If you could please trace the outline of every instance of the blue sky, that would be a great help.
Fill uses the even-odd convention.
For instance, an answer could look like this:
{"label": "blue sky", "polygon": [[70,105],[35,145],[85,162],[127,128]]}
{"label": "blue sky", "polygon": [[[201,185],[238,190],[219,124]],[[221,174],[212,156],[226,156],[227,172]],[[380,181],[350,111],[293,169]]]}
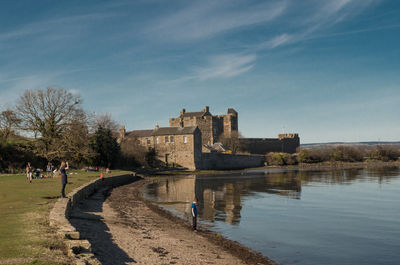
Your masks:
{"label": "blue sky", "polygon": [[11,107],[19,96],[27,89],[34,89],[57,85],[82,96],[85,110],[98,113],[109,113],[129,130],[152,128],[158,123],[162,126],[168,126],[168,118],[178,116],[180,110],[197,111],[208,105],[214,114],[223,114],[231,106],[239,112],[239,129],[245,137],[275,137],[282,132],[299,132],[302,143],[340,141],[400,141],[400,0],[327,0],[239,1],[235,0],[169,1],[148,0],[126,1],[11,1],[5,0],[0,2],[0,108]]}

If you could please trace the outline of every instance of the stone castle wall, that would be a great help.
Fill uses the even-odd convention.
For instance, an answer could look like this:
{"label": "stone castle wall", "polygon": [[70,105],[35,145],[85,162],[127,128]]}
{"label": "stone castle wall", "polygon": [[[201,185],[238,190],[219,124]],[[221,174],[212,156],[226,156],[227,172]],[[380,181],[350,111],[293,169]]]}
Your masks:
{"label": "stone castle wall", "polygon": [[72,209],[82,201],[98,190],[112,188],[127,184],[135,181],[140,178],[134,172],[131,174],[117,176],[113,176],[94,180],[76,189],[69,193],[67,198],[62,198],[58,199],[49,215],[49,222],[52,227],[56,229],[57,233],[63,238],[67,251],[68,255],[74,258],[74,264],[101,264],[95,256],[92,250],[90,242],[87,240],[82,238],[79,232],[69,221]]}
{"label": "stone castle wall", "polygon": [[[191,170],[195,170],[198,166],[200,162],[201,158],[201,150],[202,146],[201,141],[201,133],[198,129],[194,134],[177,135],[159,136],[153,136],[152,142],[154,142],[153,148],[155,149],[157,155],[157,159],[170,166],[174,164],[187,168]],[[165,137],[169,138],[168,142],[165,141]],[[172,143],[171,137],[175,138]],[[184,142],[184,138],[186,139],[186,143]]]}
{"label": "stone castle wall", "polygon": [[297,148],[300,146],[300,139],[297,134],[281,134],[276,138],[239,138],[240,144],[240,151],[255,154],[261,154],[263,155],[270,152],[296,153]]}
{"label": "stone castle wall", "polygon": [[199,169],[205,169],[203,170],[211,169],[215,170],[234,169],[241,169],[255,167],[259,167],[264,166],[265,159],[263,155],[238,155],[234,154],[212,153],[202,153],[201,166]]}

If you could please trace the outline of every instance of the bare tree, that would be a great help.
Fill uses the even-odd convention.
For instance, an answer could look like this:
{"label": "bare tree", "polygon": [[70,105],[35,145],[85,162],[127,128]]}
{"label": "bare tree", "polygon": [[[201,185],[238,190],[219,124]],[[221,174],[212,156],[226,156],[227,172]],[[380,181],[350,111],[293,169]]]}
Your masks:
{"label": "bare tree", "polygon": [[20,123],[21,121],[13,110],[10,109],[6,109],[0,113],[0,138],[6,141],[7,141],[10,135],[14,134],[16,129]]}
{"label": "bare tree", "polygon": [[114,120],[113,121],[112,117],[110,113],[104,113],[106,114],[102,114],[96,115],[93,119],[92,126],[92,130],[95,131],[100,127],[104,128],[105,129],[109,129],[113,132],[118,132],[119,128],[119,124]]}
{"label": "bare tree", "polygon": [[240,149],[240,138],[242,137],[241,133],[237,131],[234,131],[230,133],[231,134],[225,133],[219,136],[219,142],[220,142],[225,146],[229,148],[232,152],[233,153],[237,153]]}
{"label": "bare tree", "polygon": [[57,154],[59,158],[67,159],[70,161],[74,161],[75,165],[83,164],[86,163],[91,154],[89,146],[89,139],[88,120],[86,113],[82,110],[78,110],[80,111],[76,111],[75,115],[70,124],[65,128],[64,132],[61,137],[61,141],[59,141],[62,146],[57,147]]}
{"label": "bare tree", "polygon": [[22,122],[22,129],[34,133],[39,140],[39,148],[40,154],[49,159],[56,157],[61,144],[62,134],[66,132],[68,127],[73,124],[77,114],[83,110],[80,107],[81,101],[80,97],[69,92],[63,88],[55,87],[50,87],[44,90],[40,89],[36,90],[27,90],[20,98],[17,103],[17,113]]}

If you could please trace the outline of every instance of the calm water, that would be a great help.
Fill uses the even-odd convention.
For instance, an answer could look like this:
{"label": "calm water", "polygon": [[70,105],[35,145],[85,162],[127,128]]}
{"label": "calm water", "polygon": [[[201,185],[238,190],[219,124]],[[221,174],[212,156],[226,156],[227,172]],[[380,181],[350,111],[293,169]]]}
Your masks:
{"label": "calm water", "polygon": [[258,172],[224,175],[169,177],[148,186],[144,193],[149,199],[163,203],[162,205],[185,219],[189,216],[191,202],[195,193],[199,200],[199,216],[202,224],[230,239],[235,240],[269,257],[280,264],[299,264],[310,265],[333,264],[338,265],[375,264],[400,265],[400,169],[382,169],[380,170],[348,170],[336,171],[267,173],[263,171]]}

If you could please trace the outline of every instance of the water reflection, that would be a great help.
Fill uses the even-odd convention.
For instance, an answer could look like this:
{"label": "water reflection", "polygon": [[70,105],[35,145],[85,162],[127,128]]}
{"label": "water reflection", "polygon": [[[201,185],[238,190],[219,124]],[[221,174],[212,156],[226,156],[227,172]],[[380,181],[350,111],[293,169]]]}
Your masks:
{"label": "water reflection", "polygon": [[255,196],[259,193],[267,193],[285,197],[291,199],[300,200],[301,196],[302,186],[335,185],[349,185],[356,181],[362,182],[374,179],[381,183],[390,181],[391,177],[397,176],[397,172],[389,169],[376,169],[372,170],[356,169],[348,170],[326,171],[310,171],[259,172],[241,173],[222,175],[191,175],[183,177],[168,177],[157,182],[150,184],[145,192],[147,197],[162,204],[167,204],[169,208],[184,214],[186,216],[190,216],[190,205],[195,195],[199,200],[199,214],[201,219],[209,222],[222,221],[233,225],[240,224],[242,206],[243,200],[248,196]]}

